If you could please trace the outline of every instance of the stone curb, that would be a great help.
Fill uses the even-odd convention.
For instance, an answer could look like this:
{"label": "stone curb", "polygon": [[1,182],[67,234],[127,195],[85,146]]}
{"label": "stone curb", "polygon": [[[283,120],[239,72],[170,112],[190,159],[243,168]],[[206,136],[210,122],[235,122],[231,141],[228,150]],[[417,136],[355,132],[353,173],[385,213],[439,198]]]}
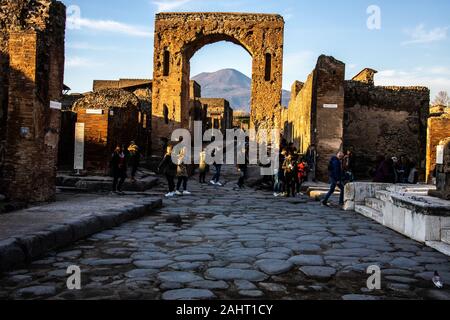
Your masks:
{"label": "stone curb", "polygon": [[8,239],[0,240],[0,272],[5,272],[32,262],[34,260],[42,256],[49,251],[65,247],[75,242],[86,238],[102,231],[116,227],[128,221],[137,219],[147,215],[152,211],[162,207],[162,199],[144,200],[140,200],[136,205],[131,206],[124,211],[116,211],[112,210],[106,213],[93,213],[82,218],[51,226],[44,230],[39,232],[12,237]]}

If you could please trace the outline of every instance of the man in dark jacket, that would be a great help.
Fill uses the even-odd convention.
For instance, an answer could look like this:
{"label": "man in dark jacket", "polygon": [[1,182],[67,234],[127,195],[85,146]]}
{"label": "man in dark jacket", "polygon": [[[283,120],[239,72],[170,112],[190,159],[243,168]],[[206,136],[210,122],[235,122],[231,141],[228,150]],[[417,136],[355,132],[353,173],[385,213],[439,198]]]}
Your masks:
{"label": "man in dark jacket", "polygon": [[328,193],[322,203],[324,206],[328,206],[328,202],[331,196],[334,194],[336,187],[339,187],[340,193],[339,205],[344,205],[344,189],[343,180],[344,176],[342,170],[342,161],[345,155],[341,152],[340,152],[330,160],[329,169],[330,185],[330,189]]}
{"label": "man in dark jacket", "polygon": [[161,162],[158,167],[158,172],[162,174],[166,177],[168,184],[169,189],[169,193],[166,194],[165,197],[170,198],[175,196],[175,181],[174,183],[175,176],[177,172],[177,165],[173,162],[172,155],[173,147],[172,145],[168,145],[166,150],[166,154]]}
{"label": "man in dark jacket", "polygon": [[124,151],[123,147],[117,146],[112,155],[111,164],[110,162],[113,178],[113,193],[117,192],[122,193],[122,187],[125,181],[127,174],[127,160]]}

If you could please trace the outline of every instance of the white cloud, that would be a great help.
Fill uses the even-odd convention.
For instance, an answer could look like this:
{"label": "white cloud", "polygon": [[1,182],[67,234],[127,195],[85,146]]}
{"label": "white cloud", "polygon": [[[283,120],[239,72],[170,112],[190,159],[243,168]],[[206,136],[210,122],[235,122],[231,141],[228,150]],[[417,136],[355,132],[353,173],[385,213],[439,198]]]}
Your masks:
{"label": "white cloud", "polygon": [[423,44],[441,41],[447,39],[447,36],[449,27],[438,27],[431,30],[426,30],[426,29],[424,24],[420,24],[415,28],[411,30],[406,30],[405,32],[410,38],[410,40],[404,41],[401,45]]}
{"label": "white cloud", "polygon": [[94,45],[84,42],[72,42],[70,43],[69,43],[65,46],[69,49],[81,50],[96,51],[111,51],[116,50],[119,48],[112,46],[102,46]]}
{"label": "white cloud", "polygon": [[135,26],[111,20],[97,20],[84,18],[76,16],[68,16],[67,21],[68,25],[72,26],[72,29],[81,29],[85,28],[91,30],[107,32],[123,34],[130,36],[152,38],[153,36],[153,32],[142,27]]}
{"label": "white cloud", "polygon": [[66,58],[65,64],[66,68],[73,68],[88,67],[92,67],[99,66],[99,64],[87,58],[85,58],[77,56],[72,56],[74,57],[70,57]]}
{"label": "white cloud", "polygon": [[180,7],[192,1],[193,0],[161,0],[159,1],[153,1],[153,3],[156,7],[157,6],[156,12],[161,12],[170,11]]}
{"label": "white cloud", "polygon": [[446,67],[437,66],[429,68],[419,67],[410,70],[384,70],[379,72],[376,77],[376,85],[395,86],[424,86],[430,88],[431,92],[431,98],[432,100],[439,91],[445,91],[450,92],[450,69]]}

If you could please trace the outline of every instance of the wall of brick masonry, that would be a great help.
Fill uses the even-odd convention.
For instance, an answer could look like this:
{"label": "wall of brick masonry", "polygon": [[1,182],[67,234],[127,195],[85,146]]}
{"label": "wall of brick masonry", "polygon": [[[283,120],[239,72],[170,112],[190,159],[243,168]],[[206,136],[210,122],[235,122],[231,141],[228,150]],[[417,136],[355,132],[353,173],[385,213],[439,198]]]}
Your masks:
{"label": "wall of brick masonry", "polygon": [[436,159],[437,147],[441,141],[447,138],[450,138],[450,108],[443,108],[439,112],[431,114],[428,120],[427,148],[426,163],[427,182],[430,183],[432,179],[433,172],[436,166]]}
{"label": "wall of brick masonry", "polygon": [[32,201],[44,201],[53,199],[55,192],[56,166],[60,125],[60,111],[50,109],[50,100],[61,101],[63,84],[64,64],[65,6],[60,2],[48,0],[24,0],[14,1],[0,0],[0,40],[2,45],[0,63],[1,72],[0,83],[0,99],[3,123],[6,115],[6,126],[2,124],[2,137],[6,152],[1,177],[0,192],[4,192],[11,200]]}
{"label": "wall of brick masonry", "polygon": [[[85,128],[84,135],[85,139],[84,154],[84,170],[90,174],[109,174],[109,165],[110,157],[117,145],[123,145],[126,149],[132,140],[138,141],[140,129],[142,124],[139,120],[139,113],[142,113],[140,100],[133,94],[121,89],[104,89],[86,95],[74,103],[73,110],[77,115],[77,123],[84,123]],[[99,114],[95,114],[87,111],[91,109],[95,109]]]}
{"label": "wall of brick masonry", "polygon": [[424,174],[425,168],[425,163],[427,132],[427,121],[429,110],[430,91],[423,87],[382,87],[355,81],[345,81],[345,117],[344,136],[345,143],[344,148],[354,150],[356,165],[356,177],[361,178],[369,178],[369,172],[375,165],[377,156],[382,155],[390,157],[394,156],[398,157],[404,156],[418,164]]}

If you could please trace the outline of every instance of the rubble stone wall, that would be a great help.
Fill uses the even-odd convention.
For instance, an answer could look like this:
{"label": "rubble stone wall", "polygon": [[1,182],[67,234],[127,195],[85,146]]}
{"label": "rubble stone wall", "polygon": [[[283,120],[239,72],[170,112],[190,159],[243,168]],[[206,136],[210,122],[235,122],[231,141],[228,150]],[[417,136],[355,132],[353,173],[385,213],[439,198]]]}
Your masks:
{"label": "rubble stone wall", "polygon": [[357,178],[369,178],[369,170],[375,166],[377,155],[392,157],[406,156],[409,160],[415,162],[425,173],[425,161],[427,138],[427,120],[429,113],[429,107],[430,93],[429,89],[422,87],[387,87],[375,86],[356,81],[346,81],[345,88],[345,103],[344,148],[353,150],[355,156],[356,174]]}

